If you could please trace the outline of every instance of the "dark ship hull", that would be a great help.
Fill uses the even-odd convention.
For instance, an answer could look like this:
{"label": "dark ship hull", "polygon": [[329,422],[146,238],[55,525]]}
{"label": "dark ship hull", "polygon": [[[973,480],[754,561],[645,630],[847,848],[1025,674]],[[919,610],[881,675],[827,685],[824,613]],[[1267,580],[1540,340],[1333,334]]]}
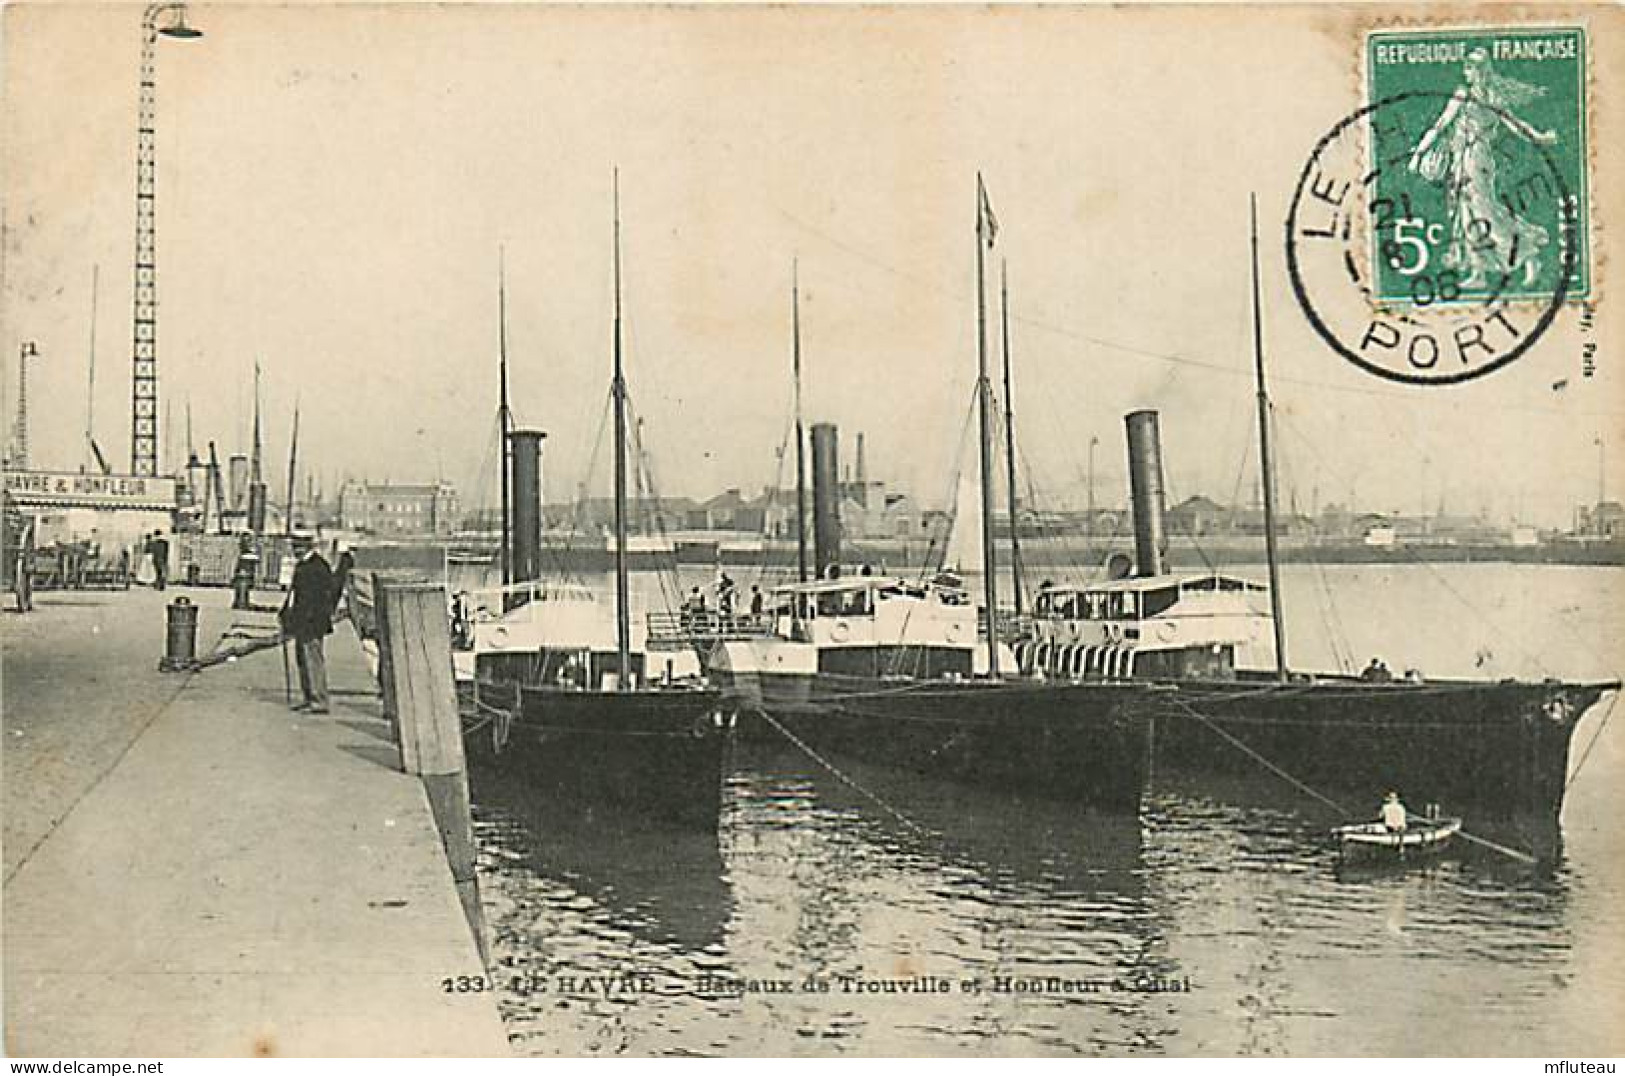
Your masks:
{"label": "dark ship hull", "polygon": [[472,760],[518,768],[545,793],[565,797],[584,805],[598,804],[639,810],[685,825],[715,826],[719,814],[727,738],[721,715],[721,694],[711,689],[674,689],[621,692],[577,690],[506,683],[481,682],[467,741]]}
{"label": "dark ship hull", "polygon": [[1346,678],[1284,683],[1270,679],[1244,677],[1236,680],[1168,682],[1155,698],[1155,765],[1172,773],[1248,773],[1260,781],[1288,781],[1282,773],[1355,809],[1371,808],[1387,790],[1398,790],[1409,804],[1438,803],[1453,813],[1471,812],[1474,817],[1557,816],[1562,807],[1571,738],[1580,718],[1616,683],[1504,682],[1370,683]]}
{"label": "dark ship hull", "polygon": [[951,683],[859,681],[822,674],[814,677],[750,677],[728,694],[743,713],[740,728],[751,733],[750,711],[757,708],[812,747],[877,758],[919,770],[1110,806],[1136,799],[1150,758],[1160,774],[1238,775],[1262,782],[1299,783],[1353,808],[1368,808],[1392,788],[1414,803],[1435,803],[1482,818],[1556,818],[1561,810],[1573,731],[1584,714],[1618,683],[1504,682],[1370,683],[1341,677],[1283,684],[1263,677],[1214,680]]}
{"label": "dark ship hull", "polygon": [[738,726],[746,734],[777,733],[816,753],[863,759],[938,777],[1107,808],[1137,808],[1148,773],[1152,726],[1145,700],[1156,690],[1142,685],[1077,685],[1016,681],[885,680],[820,674],[810,677],[782,677],[728,691],[727,697],[738,712]]}

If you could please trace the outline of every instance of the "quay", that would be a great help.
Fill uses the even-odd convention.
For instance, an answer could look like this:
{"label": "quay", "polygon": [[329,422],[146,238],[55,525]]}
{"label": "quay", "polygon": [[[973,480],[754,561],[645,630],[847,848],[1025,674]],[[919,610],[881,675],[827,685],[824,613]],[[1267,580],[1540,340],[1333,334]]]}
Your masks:
{"label": "quay", "polygon": [[166,602],[182,592],[201,607],[200,651],[235,625],[273,632],[273,616],[230,611],[226,591],[53,592],[36,594],[34,613],[0,613],[4,744],[4,1016],[8,1056],[507,1056],[511,1051],[491,993],[446,993],[442,979],[485,974],[421,781],[403,773],[353,635],[342,624],[327,643],[334,711],[323,718],[291,713],[285,705],[282,658],[271,650],[188,675],[159,673]]}

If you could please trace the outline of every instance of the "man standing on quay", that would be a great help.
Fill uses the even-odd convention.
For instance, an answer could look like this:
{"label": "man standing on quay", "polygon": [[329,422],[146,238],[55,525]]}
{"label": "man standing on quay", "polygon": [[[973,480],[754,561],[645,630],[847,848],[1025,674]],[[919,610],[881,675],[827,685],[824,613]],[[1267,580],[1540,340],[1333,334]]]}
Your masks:
{"label": "man standing on quay", "polygon": [[324,637],[332,631],[332,572],[307,534],[294,537],[293,549],[299,559],[293,575],[290,596],[281,613],[283,632],[294,640],[303,700],[291,709],[324,715],[330,711],[325,665]]}

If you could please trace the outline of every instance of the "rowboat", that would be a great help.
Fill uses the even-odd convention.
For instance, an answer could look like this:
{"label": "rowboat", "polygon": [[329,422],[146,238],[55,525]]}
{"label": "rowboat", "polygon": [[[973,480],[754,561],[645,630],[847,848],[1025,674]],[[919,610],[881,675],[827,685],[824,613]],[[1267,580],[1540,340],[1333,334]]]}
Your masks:
{"label": "rowboat", "polygon": [[1462,827],[1461,818],[1413,818],[1404,830],[1392,830],[1380,821],[1341,826],[1331,831],[1339,843],[1340,854],[1343,861],[1364,863],[1397,862],[1434,855],[1445,850]]}

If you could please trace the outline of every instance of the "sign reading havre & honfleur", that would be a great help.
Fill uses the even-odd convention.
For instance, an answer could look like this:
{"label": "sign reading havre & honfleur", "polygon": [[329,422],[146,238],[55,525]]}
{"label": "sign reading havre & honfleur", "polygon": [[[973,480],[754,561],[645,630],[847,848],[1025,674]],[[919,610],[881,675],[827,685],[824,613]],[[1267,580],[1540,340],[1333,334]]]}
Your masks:
{"label": "sign reading havre & honfleur", "polygon": [[4,489],[9,498],[38,505],[59,504],[66,506],[109,507],[173,510],[177,502],[176,480],[171,477],[157,477],[33,471],[8,471],[4,472]]}
{"label": "sign reading havre & honfleur", "polygon": [[[1372,241],[1376,299],[1412,304],[1507,299],[1580,299],[1590,295],[1585,33],[1581,28],[1508,27],[1377,32],[1368,35],[1366,60],[1368,103],[1395,102],[1372,119]],[[1554,219],[1553,204],[1573,222],[1567,229]],[[1561,248],[1571,235],[1577,249],[1571,253]]]}

